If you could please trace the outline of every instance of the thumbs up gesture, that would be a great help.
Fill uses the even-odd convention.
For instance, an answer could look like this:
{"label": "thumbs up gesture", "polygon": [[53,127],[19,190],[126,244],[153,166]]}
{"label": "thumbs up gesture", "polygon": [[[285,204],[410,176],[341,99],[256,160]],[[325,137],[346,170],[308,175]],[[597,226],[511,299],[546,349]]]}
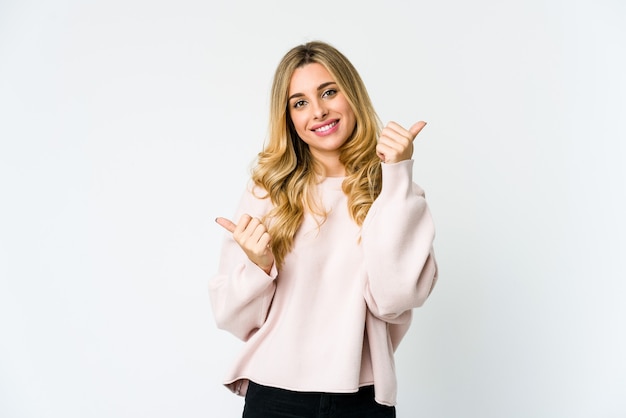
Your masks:
{"label": "thumbs up gesture", "polygon": [[221,217],[216,218],[216,222],[225,229],[233,234],[233,238],[243,250],[250,260],[258,266],[268,274],[269,274],[274,263],[274,256],[270,247],[271,238],[264,224],[258,218],[254,218],[247,214],[243,214],[237,225],[225,218]]}
{"label": "thumbs up gesture", "polygon": [[413,125],[407,130],[395,122],[390,122],[385,126],[381,132],[376,149],[377,154],[383,163],[394,163],[405,160],[411,159],[413,152],[413,141],[426,124],[424,121],[419,121]]}

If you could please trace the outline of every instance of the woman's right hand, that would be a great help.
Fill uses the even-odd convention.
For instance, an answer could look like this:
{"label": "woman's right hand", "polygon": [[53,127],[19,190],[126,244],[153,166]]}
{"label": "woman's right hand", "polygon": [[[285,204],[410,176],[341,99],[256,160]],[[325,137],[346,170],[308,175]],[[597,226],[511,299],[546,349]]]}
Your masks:
{"label": "woman's right hand", "polygon": [[221,217],[216,218],[216,222],[221,226],[233,234],[233,238],[240,246],[251,261],[265,271],[266,274],[269,274],[274,263],[274,256],[271,249],[271,238],[264,224],[258,218],[254,218],[247,214],[243,214],[236,225],[228,219]]}

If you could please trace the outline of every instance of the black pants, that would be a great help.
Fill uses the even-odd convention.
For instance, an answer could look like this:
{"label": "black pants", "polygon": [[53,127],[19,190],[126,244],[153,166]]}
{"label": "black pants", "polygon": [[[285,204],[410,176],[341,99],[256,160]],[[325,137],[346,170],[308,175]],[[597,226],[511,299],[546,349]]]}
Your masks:
{"label": "black pants", "polygon": [[259,385],[251,381],[246,394],[243,418],[395,418],[395,407],[378,404],[374,399],[374,390],[373,386],[362,387],[357,393],[337,394],[338,393],[297,392]]}

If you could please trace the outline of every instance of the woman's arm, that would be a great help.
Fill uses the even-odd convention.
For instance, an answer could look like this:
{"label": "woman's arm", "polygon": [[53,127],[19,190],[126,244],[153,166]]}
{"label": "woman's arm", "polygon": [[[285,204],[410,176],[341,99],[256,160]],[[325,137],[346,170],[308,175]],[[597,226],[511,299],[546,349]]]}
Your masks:
{"label": "woman's arm", "polygon": [[[250,190],[245,192],[237,211],[240,221],[238,226],[221,217],[218,223],[228,229],[223,241],[218,272],[210,281],[209,288],[212,309],[218,327],[226,330],[243,340],[247,340],[265,321],[275,290],[274,280],[277,276],[277,270],[273,263],[273,258],[263,266],[259,267],[259,261],[253,253],[255,243],[250,243],[255,234],[252,230],[247,232],[241,221],[243,219],[260,218],[268,209],[268,203],[266,199],[257,199]],[[262,232],[254,241],[258,244]],[[248,229],[260,229],[257,225]],[[266,248],[267,243],[262,247]],[[265,261],[269,260],[266,256]]]}
{"label": "woman's arm", "polygon": [[422,305],[430,294],[437,279],[437,268],[433,248],[433,242],[435,233],[433,220],[424,197],[424,191],[412,181],[413,160],[404,160],[393,164],[382,164],[383,172],[383,184],[381,193],[370,209],[363,225],[362,238],[368,280],[365,292],[366,301],[371,312],[379,318],[389,322],[404,322],[402,314],[406,311]]}

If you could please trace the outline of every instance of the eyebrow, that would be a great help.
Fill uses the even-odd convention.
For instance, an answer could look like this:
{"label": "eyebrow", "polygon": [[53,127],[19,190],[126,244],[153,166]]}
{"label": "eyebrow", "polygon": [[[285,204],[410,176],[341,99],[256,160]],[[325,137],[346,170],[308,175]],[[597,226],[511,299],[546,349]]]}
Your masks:
{"label": "eyebrow", "polygon": [[[331,81],[320,84],[317,88],[317,91],[323,90],[325,88],[330,85],[336,85],[336,82],[332,81]],[[304,96],[304,94],[302,93],[295,93],[288,98],[288,101],[290,101],[295,98]]]}

